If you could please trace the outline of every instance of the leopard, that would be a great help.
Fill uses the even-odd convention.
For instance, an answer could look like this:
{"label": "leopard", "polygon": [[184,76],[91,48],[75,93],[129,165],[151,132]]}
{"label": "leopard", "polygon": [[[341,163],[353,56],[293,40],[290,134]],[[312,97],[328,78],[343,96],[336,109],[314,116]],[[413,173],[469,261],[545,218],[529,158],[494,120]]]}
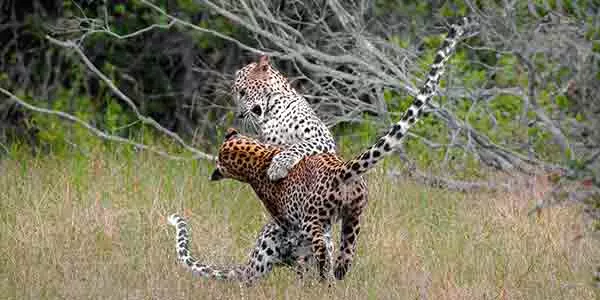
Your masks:
{"label": "leopard", "polygon": [[[240,281],[250,283],[270,272],[275,265],[286,265],[294,267],[300,276],[307,272],[308,265],[318,264],[321,279],[329,280],[334,276],[338,279],[342,279],[351,263],[356,247],[356,242],[360,229],[361,216],[368,200],[368,192],[366,183],[362,178],[344,185],[339,182],[332,186],[331,175],[344,162],[336,154],[322,153],[302,159],[283,180],[273,182],[266,175],[269,164],[276,155],[282,151],[281,147],[270,145],[240,134],[235,129],[229,128],[219,151],[216,168],[209,179],[213,181],[229,178],[250,184],[272,218],[263,228],[250,255],[250,261],[245,265],[227,268],[216,268],[202,264],[192,257],[189,250],[189,241],[187,225],[182,217],[175,215],[169,216],[170,223],[177,228],[177,251],[179,260],[192,269],[193,273],[216,279],[236,279]],[[331,273],[333,246],[331,240],[333,220],[341,220],[342,240],[336,269]]]}
{"label": "leopard", "polygon": [[[452,25],[441,47],[437,52],[426,79],[415,98],[400,119],[388,129],[387,133],[376,140],[374,144],[352,159],[345,161],[336,153],[320,153],[304,157],[291,169],[286,177],[274,182],[267,177],[271,162],[285,149],[241,134],[235,129],[229,128],[219,149],[215,170],[211,174],[210,180],[233,179],[250,185],[270,215],[270,219],[260,232],[255,245],[246,264],[233,267],[219,267],[203,264],[193,257],[189,248],[189,227],[183,218],[175,214],[169,217],[170,224],[176,227],[176,248],[178,260],[196,274],[210,278],[236,280],[251,283],[271,272],[275,266],[284,265],[294,268],[301,275],[313,265],[317,266],[320,279],[329,282],[344,279],[353,264],[363,214],[368,202],[368,188],[363,175],[384,158],[392,154],[401,144],[409,129],[422,119],[424,108],[435,95],[446,64],[458,43],[475,23],[469,18],[463,18],[462,22]],[[341,222],[339,253],[334,259],[331,237],[332,226]]]}
{"label": "leopard", "polygon": [[290,81],[272,65],[268,56],[263,55],[257,61],[248,64],[236,72],[232,87],[232,92],[239,111],[238,116],[246,127],[252,127],[258,134],[259,139],[263,142],[285,147],[272,161],[267,174],[270,179],[275,181],[285,177],[290,169],[304,157],[320,153],[336,153],[336,144],[334,138],[326,124],[320,119],[304,96],[291,86]]}

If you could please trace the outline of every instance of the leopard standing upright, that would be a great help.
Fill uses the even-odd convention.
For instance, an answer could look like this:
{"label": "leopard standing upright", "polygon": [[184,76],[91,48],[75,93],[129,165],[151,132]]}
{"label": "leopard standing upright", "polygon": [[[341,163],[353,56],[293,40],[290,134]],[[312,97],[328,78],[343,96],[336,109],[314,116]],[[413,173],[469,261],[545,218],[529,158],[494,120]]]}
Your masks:
{"label": "leopard standing upright", "polygon": [[[218,268],[200,263],[190,255],[187,224],[181,217],[173,214],[169,219],[170,223],[176,227],[178,259],[186,266],[199,275],[215,278],[234,279],[251,282],[269,273],[275,264],[302,265],[307,259],[316,260],[321,278],[328,279],[332,274],[337,279],[343,279],[352,263],[360,230],[361,215],[367,204],[367,187],[362,175],[398,147],[409,128],[414,125],[422,114],[422,110],[434,95],[445,65],[458,42],[464,36],[466,26],[473,24],[466,17],[461,24],[452,26],[442,46],[438,51],[426,80],[413,102],[400,120],[372,146],[361,154],[346,162],[333,153],[323,153],[302,158],[290,171],[288,176],[278,181],[273,181],[266,177],[272,160],[284,151],[279,147],[263,143],[240,134],[230,128],[219,151],[216,169],[211,176],[212,181],[229,178],[250,184],[272,218],[263,228],[247,264],[231,268]],[[334,264],[332,258],[332,249],[328,248],[327,237],[331,235],[332,225],[339,220],[342,224],[340,250]]]}
{"label": "leopard standing upright", "polygon": [[285,147],[285,150],[278,154],[272,161],[267,174],[271,180],[278,180],[285,177],[290,169],[304,157],[320,153],[336,153],[335,141],[327,126],[321,121],[304,97],[290,85],[286,77],[279,73],[270,63],[268,57],[262,56],[258,62],[251,63],[236,72],[232,90],[238,104],[241,116],[246,123],[254,124],[257,130],[261,141],[270,144]]}

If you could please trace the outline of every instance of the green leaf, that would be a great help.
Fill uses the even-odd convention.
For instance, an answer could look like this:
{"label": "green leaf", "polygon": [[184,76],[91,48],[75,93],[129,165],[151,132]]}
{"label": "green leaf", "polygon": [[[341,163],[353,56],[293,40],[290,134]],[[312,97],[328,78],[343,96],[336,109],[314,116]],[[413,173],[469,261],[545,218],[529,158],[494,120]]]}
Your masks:
{"label": "green leaf", "polygon": [[114,9],[116,13],[120,14],[124,14],[126,12],[126,8],[124,4],[118,4],[116,5],[115,5]]}
{"label": "green leaf", "polygon": [[600,53],[600,42],[596,41],[594,42],[593,43],[592,49],[595,53],[596,52]]}
{"label": "green leaf", "polygon": [[474,71],[468,72],[464,75],[464,82],[466,86],[471,87],[475,87],[479,85],[485,81],[486,75],[486,71],[484,70],[478,70]]}
{"label": "green leaf", "polygon": [[186,12],[191,13],[191,14],[199,12],[201,9],[201,7],[195,3],[194,2],[193,0],[178,0],[177,2],[179,7]]}
{"label": "green leaf", "polygon": [[567,109],[569,105],[569,101],[567,97],[564,95],[558,95],[556,98],[556,103],[560,109]]}
{"label": "green leaf", "polygon": [[540,131],[539,128],[534,127],[530,127],[529,129],[528,127],[528,135],[531,137],[536,136],[539,132]]}
{"label": "green leaf", "polygon": [[391,101],[393,97],[393,96],[392,92],[393,91],[385,89],[387,90],[384,90],[383,96],[385,101],[389,104]]}

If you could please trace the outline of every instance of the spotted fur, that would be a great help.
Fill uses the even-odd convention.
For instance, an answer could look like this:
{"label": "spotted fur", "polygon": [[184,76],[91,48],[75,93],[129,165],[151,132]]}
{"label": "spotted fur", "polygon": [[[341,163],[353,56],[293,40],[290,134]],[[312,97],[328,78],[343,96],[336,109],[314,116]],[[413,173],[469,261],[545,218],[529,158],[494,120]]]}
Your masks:
{"label": "spotted fur", "polygon": [[272,66],[266,56],[262,56],[258,62],[251,63],[236,72],[235,78],[232,90],[239,106],[240,114],[246,122],[255,125],[261,141],[286,148],[274,158],[269,168],[268,175],[271,180],[277,180],[286,176],[289,170],[305,156],[321,153],[335,153],[336,147],[334,139],[326,125],[320,120],[304,97],[291,87],[287,79]]}
{"label": "spotted fur", "polygon": [[233,129],[229,129],[229,138],[220,147],[216,169],[211,177],[212,181],[229,178],[250,184],[277,225],[299,245],[308,246],[300,256],[314,257],[319,267],[319,273],[323,279],[331,278],[332,263],[332,252],[327,240],[334,222],[341,219],[342,229],[340,245],[340,252],[335,263],[334,275],[338,279],[342,279],[349,268],[354,254],[357,237],[360,230],[360,219],[367,202],[367,186],[362,178],[345,185],[340,185],[336,178],[330,175],[345,165],[336,154],[323,153],[303,158],[284,179],[274,182],[266,177],[269,164],[274,157],[282,151],[280,147],[266,144],[239,134]]}
{"label": "spotted fur", "polygon": [[[293,266],[299,275],[303,275],[306,271],[306,267],[312,258],[308,249],[308,244],[302,245],[299,241],[303,240],[298,234],[285,230],[274,221],[270,221],[262,228],[247,264],[230,267],[219,267],[203,264],[191,255],[189,248],[190,241],[189,234],[189,229],[185,220],[177,214],[173,214],[168,219],[169,223],[176,227],[176,250],[179,261],[197,275],[213,279],[227,280],[245,282],[250,284],[255,280],[270,272],[274,266],[279,265]],[[331,237],[327,236],[329,245],[331,244]]]}
{"label": "spotted fur", "polygon": [[[337,279],[343,279],[353,262],[360,226],[361,216],[367,204],[368,192],[365,182],[361,175],[396,148],[407,131],[421,115],[422,108],[433,96],[444,66],[459,40],[465,33],[464,26],[468,24],[466,19],[464,25],[453,25],[435,60],[424,86],[400,121],[392,126],[389,132],[366,151],[352,160],[345,162],[333,153],[322,153],[305,157],[298,162],[281,181],[271,181],[267,175],[271,161],[285,149],[244,136],[230,128],[219,151],[216,169],[211,176],[212,181],[229,178],[250,184],[272,218],[259,236],[257,245],[252,252],[249,263],[236,269],[226,269],[220,270],[200,264],[190,256],[185,226],[181,219],[175,219],[172,223],[178,227],[178,258],[196,272],[209,277],[236,279],[252,281],[268,273],[275,264],[286,262],[297,267],[305,268],[307,260],[318,265],[320,277],[328,280],[332,275]],[[333,245],[330,238],[332,225],[341,220],[340,248],[337,257],[333,260]]]}
{"label": "spotted fur", "polygon": [[[354,255],[357,236],[360,230],[360,217],[367,203],[367,189],[364,180],[359,180],[327,192],[327,186],[333,186],[332,177],[328,175],[337,167],[343,166],[343,162],[335,154],[320,154],[303,159],[293,168],[286,178],[275,182],[268,179],[266,175],[270,161],[283,150],[279,147],[262,143],[254,139],[240,135],[233,129],[229,129],[227,139],[221,146],[218,157],[217,167],[210,180],[230,178],[249,183],[262,201],[272,219],[263,229],[247,264],[240,267],[219,269],[201,264],[190,255],[186,225],[181,218],[173,215],[171,223],[178,228],[177,239],[178,258],[195,273],[206,277],[241,280],[251,282],[271,271],[274,265],[284,264],[292,266],[302,275],[311,264],[318,263],[321,277],[327,280],[334,275],[339,279],[343,278],[350,265]],[[331,229],[333,220],[342,220],[342,229],[340,253],[334,263],[332,253]],[[335,275],[331,267],[335,264]]]}

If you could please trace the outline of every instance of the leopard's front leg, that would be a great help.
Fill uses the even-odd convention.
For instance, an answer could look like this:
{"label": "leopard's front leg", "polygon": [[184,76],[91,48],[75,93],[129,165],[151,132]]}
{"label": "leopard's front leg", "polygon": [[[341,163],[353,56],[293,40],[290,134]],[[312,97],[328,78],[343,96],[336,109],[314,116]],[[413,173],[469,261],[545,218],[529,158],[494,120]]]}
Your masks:
{"label": "leopard's front leg", "polygon": [[318,139],[316,140],[306,141],[295,144],[274,156],[267,171],[267,174],[270,180],[275,181],[286,177],[291,168],[300,161],[304,157],[321,153],[330,153],[335,152],[335,145],[325,139]]}

